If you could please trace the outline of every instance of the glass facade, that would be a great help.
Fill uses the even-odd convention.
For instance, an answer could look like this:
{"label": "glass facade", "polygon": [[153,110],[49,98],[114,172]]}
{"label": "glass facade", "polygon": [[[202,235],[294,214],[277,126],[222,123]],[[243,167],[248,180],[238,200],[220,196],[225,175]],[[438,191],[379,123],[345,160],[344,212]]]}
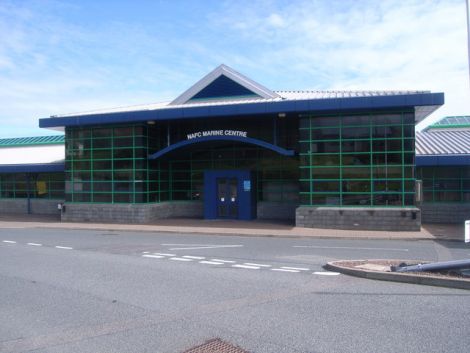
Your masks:
{"label": "glass facade", "polygon": [[147,202],[149,195],[149,184],[151,176],[148,171],[148,154],[149,148],[157,148],[158,134],[152,139],[148,139],[149,129],[146,125],[133,125],[127,126],[93,127],[72,129],[66,128],[66,162],[65,185],[66,201],[73,202],[138,203]]}
{"label": "glass facade", "polygon": [[272,151],[256,147],[250,147],[244,144],[224,143],[217,146],[212,145],[202,148],[193,146],[190,152],[168,156],[168,160],[159,161],[162,170],[168,169],[167,175],[169,179],[165,183],[168,187],[167,200],[203,200],[203,179],[205,170],[221,170],[240,169],[252,171],[254,179],[257,201],[290,202],[298,202],[298,181],[299,175],[298,162],[296,158],[282,156]]}
{"label": "glass facade", "polygon": [[9,173],[7,174],[0,174],[0,198],[27,198],[29,194],[29,198],[55,199],[64,199],[64,173],[32,173],[28,174],[24,173]]}
{"label": "glass facade", "polygon": [[415,179],[414,174],[414,112],[393,112],[386,113],[350,114],[327,116],[307,115],[300,118],[300,201],[302,205],[323,206],[406,206],[414,204]]}
{"label": "glass facade", "polygon": [[434,167],[417,167],[417,179],[422,180],[423,190],[423,203],[429,203],[449,202],[456,203],[466,203],[470,202],[470,166],[450,166]]}
{"label": "glass facade", "polygon": [[169,145],[186,139],[187,135],[195,132],[215,129],[244,130],[249,137],[272,143],[287,149],[295,149],[298,142],[298,131],[297,120],[293,123],[283,119],[264,116],[234,119],[206,119],[202,121],[191,120],[150,124],[102,127],[66,128],[66,163],[65,182],[66,202],[112,203],[141,203],[203,199],[203,178],[205,170],[224,169],[243,169],[252,171],[256,187],[258,200],[283,202],[287,201],[298,202],[298,157],[284,157],[270,150],[254,147],[248,144],[223,141],[203,142],[176,150],[155,160],[149,160],[148,156]]}

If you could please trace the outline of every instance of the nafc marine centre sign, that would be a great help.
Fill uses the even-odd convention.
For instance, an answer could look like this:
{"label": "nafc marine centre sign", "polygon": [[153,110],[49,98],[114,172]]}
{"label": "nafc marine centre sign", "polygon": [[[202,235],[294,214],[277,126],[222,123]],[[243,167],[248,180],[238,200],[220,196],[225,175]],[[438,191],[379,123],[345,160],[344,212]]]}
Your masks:
{"label": "nafc marine centre sign", "polygon": [[202,131],[196,132],[189,134],[187,134],[187,140],[188,140],[205,137],[214,136],[234,136],[247,138],[247,132],[245,131],[231,130],[209,130],[207,131]]}

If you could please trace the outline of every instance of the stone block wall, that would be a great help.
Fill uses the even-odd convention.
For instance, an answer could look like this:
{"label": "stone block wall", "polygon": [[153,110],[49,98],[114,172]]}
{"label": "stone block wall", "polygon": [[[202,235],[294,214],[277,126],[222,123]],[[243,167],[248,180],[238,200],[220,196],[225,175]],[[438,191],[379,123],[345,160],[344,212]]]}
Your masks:
{"label": "stone block wall", "polygon": [[421,226],[421,213],[419,209],[414,207],[404,208],[371,208],[353,207],[349,208],[333,207],[321,207],[299,206],[296,211],[296,226],[300,227],[334,229],[369,230],[402,231],[419,231]]}
{"label": "stone block wall", "polygon": [[419,206],[421,210],[422,216],[422,223],[463,223],[467,220],[470,220],[470,204],[444,203],[435,203],[433,204],[423,204]]}
{"label": "stone block wall", "polygon": [[202,202],[188,202],[182,201],[180,202],[167,202],[151,204],[81,204],[69,203],[65,205],[65,212],[62,213],[62,221],[77,222],[134,223],[139,224],[152,222],[160,219],[176,217],[203,218],[203,206]]}
{"label": "stone block wall", "polygon": [[[31,214],[46,215],[52,215],[59,214],[60,212],[57,207],[58,203],[64,202],[61,200],[37,199],[30,199],[31,205]],[[28,214],[28,199],[19,198],[17,199],[0,199],[0,213],[5,214]]]}
{"label": "stone block wall", "polygon": [[265,219],[270,220],[268,219],[281,220],[295,220],[296,210],[299,204],[295,203],[268,202],[267,202],[261,201],[257,203],[257,219]]}

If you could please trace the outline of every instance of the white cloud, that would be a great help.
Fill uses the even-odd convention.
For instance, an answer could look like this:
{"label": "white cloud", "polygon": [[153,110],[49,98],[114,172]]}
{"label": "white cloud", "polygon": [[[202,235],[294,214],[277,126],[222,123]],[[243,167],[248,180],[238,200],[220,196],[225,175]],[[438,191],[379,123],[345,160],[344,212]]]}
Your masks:
{"label": "white cloud", "polygon": [[276,28],[283,28],[287,25],[286,24],[284,20],[279,14],[275,13],[273,13],[266,20],[269,25]]}
{"label": "white cloud", "polygon": [[[278,28],[265,21],[262,12],[256,11],[257,3],[250,6],[245,3],[242,12],[231,28],[231,16],[224,17],[219,25],[234,29],[231,38],[239,37],[259,45],[254,65],[269,78],[265,85],[278,89],[391,89],[429,90],[446,93],[446,105],[435,113],[429,120],[436,119],[449,114],[454,115],[470,114],[470,97],[466,43],[465,3],[461,1],[372,1],[314,1],[296,2],[292,6],[276,7],[276,3],[272,3],[268,11],[282,13],[283,28]],[[240,10],[230,3],[227,10],[234,13]],[[239,25],[239,18],[243,19],[243,26]]]}
{"label": "white cloud", "polygon": [[[429,119],[435,119],[448,115],[470,115],[470,94],[466,48],[465,2],[460,0],[365,0],[361,1],[341,0],[276,1],[272,0],[215,2],[199,16],[189,13],[181,19],[169,12],[151,22],[99,18],[92,21],[93,13],[88,13],[80,2],[74,5],[53,0],[25,5],[0,1],[0,33],[8,35],[0,35],[0,111],[1,135],[10,134],[16,123],[17,136],[27,126],[37,126],[37,118],[56,114],[152,102],[172,99],[220,63],[225,63],[272,89],[423,89],[446,93],[446,104]],[[80,11],[88,15],[91,25],[83,21],[71,21],[63,16]]]}

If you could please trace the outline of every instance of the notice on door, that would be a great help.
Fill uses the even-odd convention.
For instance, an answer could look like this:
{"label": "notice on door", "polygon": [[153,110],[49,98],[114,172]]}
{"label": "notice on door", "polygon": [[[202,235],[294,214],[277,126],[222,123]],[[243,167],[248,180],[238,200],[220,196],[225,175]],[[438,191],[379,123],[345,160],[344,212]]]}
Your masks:
{"label": "notice on door", "polygon": [[251,180],[244,180],[243,183],[243,188],[245,192],[250,191],[251,191]]}

